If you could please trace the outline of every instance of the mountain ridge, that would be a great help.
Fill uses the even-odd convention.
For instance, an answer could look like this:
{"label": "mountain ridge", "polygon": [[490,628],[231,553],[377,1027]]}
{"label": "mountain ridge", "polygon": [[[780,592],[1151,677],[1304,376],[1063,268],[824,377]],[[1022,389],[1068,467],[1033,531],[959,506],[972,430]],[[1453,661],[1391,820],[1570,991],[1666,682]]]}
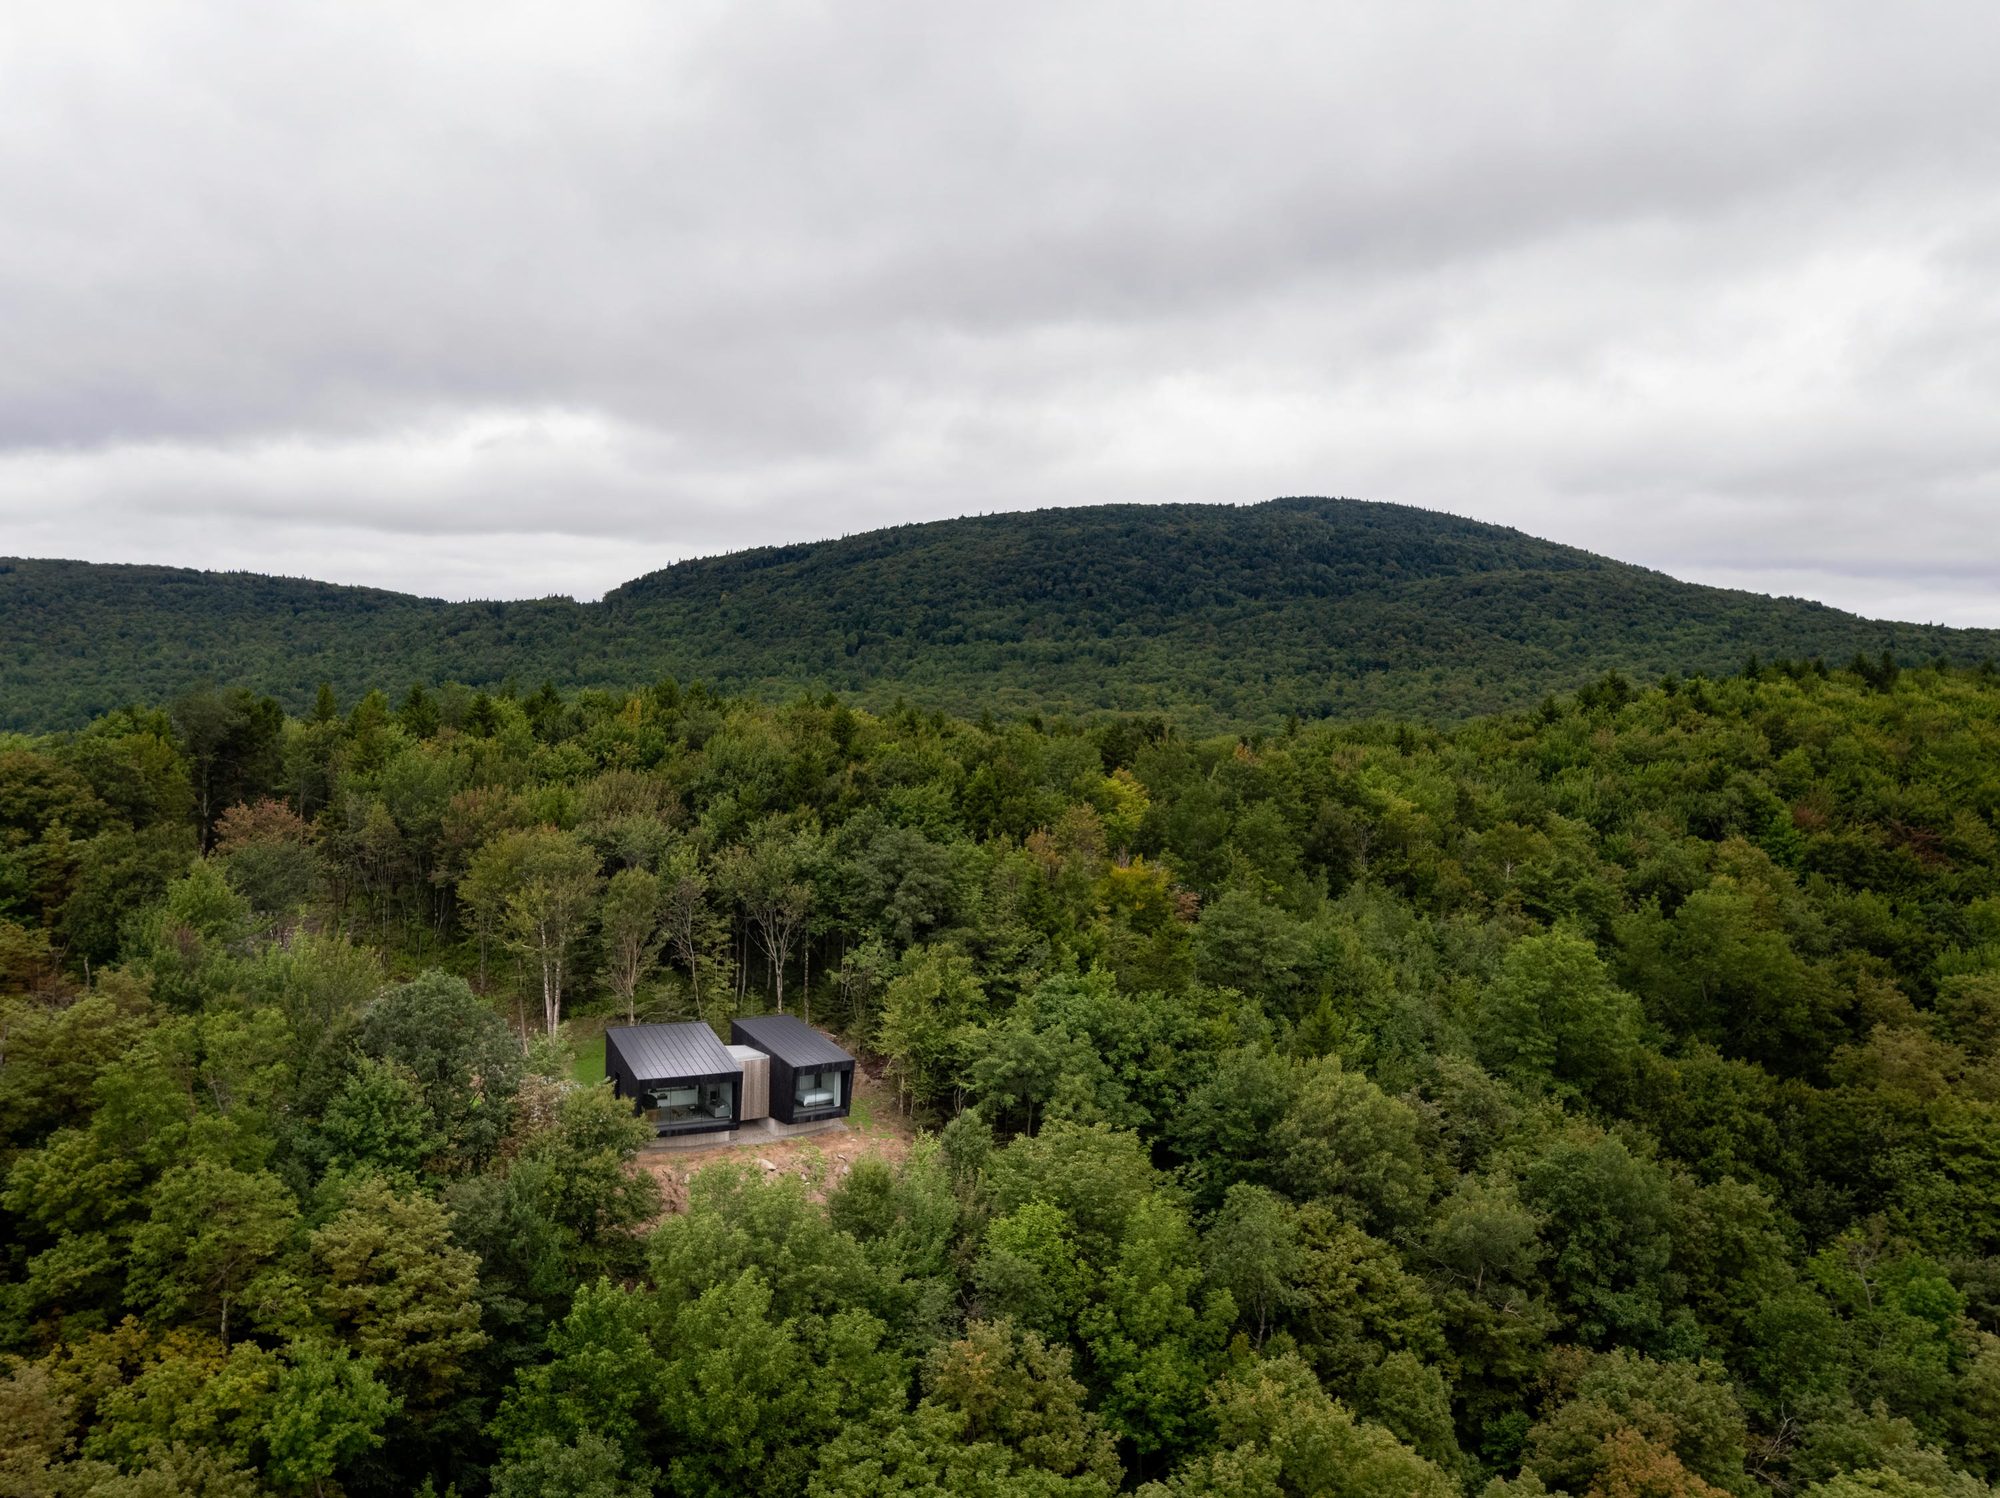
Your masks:
{"label": "mountain ridge", "polygon": [[1702,586],[1502,526],[1411,506],[1295,496],[1256,504],[1083,506],[961,517],[690,559],[639,576],[587,604],[560,597],[462,602],[262,573],[0,558],[0,725],[23,729],[67,728],[128,700],[167,697],[205,680],[271,693],[297,711],[323,679],[345,696],[387,678],[426,685],[624,687],[670,675],[764,697],[831,690],[880,704],[897,699],[968,712],[1171,712],[1200,727],[1264,726],[1286,719],[1397,713],[1447,719],[1524,704],[1616,669],[1641,677],[1734,669],[1746,655],[1847,658],[1857,651],[1971,661],[2000,655],[2000,632],[1867,620],[1820,603]]}

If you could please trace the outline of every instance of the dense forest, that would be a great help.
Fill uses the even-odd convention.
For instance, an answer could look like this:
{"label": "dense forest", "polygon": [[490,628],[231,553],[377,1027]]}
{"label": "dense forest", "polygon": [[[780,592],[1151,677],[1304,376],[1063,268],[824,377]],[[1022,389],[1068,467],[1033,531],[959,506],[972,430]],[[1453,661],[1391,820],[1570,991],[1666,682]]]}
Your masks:
{"label": "dense forest", "polygon": [[1698,586],[1495,526],[1414,508],[1336,499],[1284,499],[1256,505],[1116,505],[973,517],[679,563],[582,605],[563,598],[466,605],[286,578],[52,561],[0,560],[0,728],[66,730],[133,703],[167,701],[207,681],[246,686],[303,713],[323,680],[351,701],[369,689],[443,684],[612,689],[673,674],[774,703],[833,689],[858,705],[887,710],[901,700],[962,715],[1168,711],[1190,732],[1273,729],[1287,720],[1403,714],[1438,722],[1530,706],[1614,670],[1648,681],[1671,671],[1733,672],[1747,656],[1880,656],[1970,664],[2000,656],[2000,633],[1867,621],[1815,603]]}
{"label": "dense forest", "polygon": [[[1633,687],[1617,675],[1523,712],[1439,729],[1389,721],[1202,736],[1147,717],[979,722],[804,696],[780,707],[693,689],[317,694],[299,714],[249,690],[202,690],[56,734],[0,736],[0,1494],[140,1495],[1034,1495],[1676,1498],[1991,1494],[2000,1476],[2000,682],[1985,672],[1871,658],[1848,670],[1789,662]],[[784,1001],[862,1052],[922,1134],[900,1164],[866,1161],[815,1188],[721,1150],[674,1213],[637,1162],[647,1132],[575,1056],[604,1016],[723,1019]]]}

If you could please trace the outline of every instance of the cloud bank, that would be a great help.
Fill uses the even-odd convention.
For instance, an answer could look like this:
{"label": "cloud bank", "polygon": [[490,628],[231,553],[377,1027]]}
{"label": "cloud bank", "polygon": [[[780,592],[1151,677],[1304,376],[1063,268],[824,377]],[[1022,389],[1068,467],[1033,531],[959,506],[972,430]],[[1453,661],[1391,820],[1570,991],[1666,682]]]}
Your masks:
{"label": "cloud bank", "polygon": [[962,513],[1108,501],[1249,501],[1296,492],[1395,500],[1490,519],[1700,580],[1811,596],[1874,615],[2000,626],[2000,94],[1990,83],[2000,12],[1971,5],[1516,6],[684,4],[71,3],[0,19],[0,552],[252,568],[461,597],[597,592],[682,556]]}

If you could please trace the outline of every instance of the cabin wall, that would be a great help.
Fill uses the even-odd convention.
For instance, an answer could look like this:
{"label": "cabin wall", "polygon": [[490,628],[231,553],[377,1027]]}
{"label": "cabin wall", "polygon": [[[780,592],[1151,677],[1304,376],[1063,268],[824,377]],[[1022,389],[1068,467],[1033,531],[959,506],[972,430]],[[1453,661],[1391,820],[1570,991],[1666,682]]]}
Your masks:
{"label": "cabin wall", "polygon": [[794,1067],[777,1056],[770,1056],[769,1094],[770,1116],[784,1123],[793,1123]]}
{"label": "cabin wall", "polygon": [[638,1079],[633,1076],[626,1065],[622,1054],[615,1045],[607,1044],[605,1054],[606,1075],[613,1082],[615,1096],[625,1100],[635,1100],[640,1089]]}

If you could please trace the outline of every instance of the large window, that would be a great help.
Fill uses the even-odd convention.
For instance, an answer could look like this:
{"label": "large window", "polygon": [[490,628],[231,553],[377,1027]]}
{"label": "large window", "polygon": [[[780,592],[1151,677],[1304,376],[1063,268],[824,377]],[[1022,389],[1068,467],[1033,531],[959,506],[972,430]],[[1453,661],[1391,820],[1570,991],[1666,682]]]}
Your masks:
{"label": "large window", "polygon": [[656,1087],[641,1098],[641,1104],[650,1120],[662,1130],[730,1122],[734,1109],[735,1082],[723,1080]]}
{"label": "large window", "polygon": [[795,1074],[794,1110],[809,1110],[840,1107],[843,1100],[842,1090],[845,1073],[840,1070],[829,1069],[814,1071],[799,1070]]}

